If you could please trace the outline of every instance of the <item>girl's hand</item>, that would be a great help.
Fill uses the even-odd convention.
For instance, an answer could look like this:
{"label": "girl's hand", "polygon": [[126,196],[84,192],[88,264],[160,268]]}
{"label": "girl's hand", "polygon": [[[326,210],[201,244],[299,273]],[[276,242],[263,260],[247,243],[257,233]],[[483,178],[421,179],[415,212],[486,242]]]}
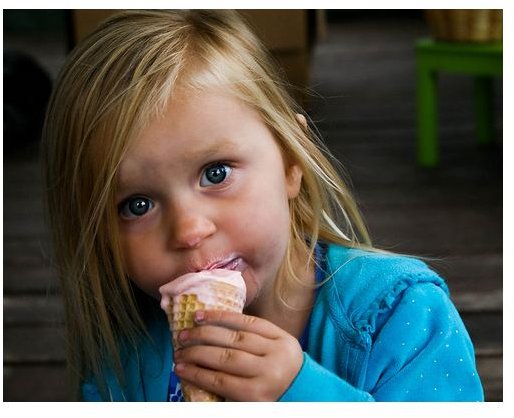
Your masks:
{"label": "girl's hand", "polygon": [[227,399],[237,401],[275,401],[285,392],[298,373],[303,363],[303,353],[298,341],[291,335],[267,320],[238,313],[222,311],[198,311],[195,316],[197,327],[183,331],[177,336],[182,347],[174,353],[175,369],[177,376],[204,389],[217,394]]}

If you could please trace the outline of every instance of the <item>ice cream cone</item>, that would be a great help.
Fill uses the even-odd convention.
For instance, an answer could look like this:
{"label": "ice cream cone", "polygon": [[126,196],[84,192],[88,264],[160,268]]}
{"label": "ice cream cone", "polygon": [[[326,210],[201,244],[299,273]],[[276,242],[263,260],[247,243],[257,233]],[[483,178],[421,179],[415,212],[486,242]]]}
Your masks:
{"label": "ice cream cone", "polygon": [[[195,326],[194,313],[199,310],[217,310],[242,312],[246,296],[246,288],[240,272],[235,271],[218,269],[184,275],[161,287],[160,291],[162,295],[161,307],[166,311],[170,328],[174,350],[179,349],[178,335],[181,330],[188,329]],[[194,402],[203,401],[210,402],[223,401],[223,398],[199,388],[186,382],[181,382],[181,388],[185,400]]]}

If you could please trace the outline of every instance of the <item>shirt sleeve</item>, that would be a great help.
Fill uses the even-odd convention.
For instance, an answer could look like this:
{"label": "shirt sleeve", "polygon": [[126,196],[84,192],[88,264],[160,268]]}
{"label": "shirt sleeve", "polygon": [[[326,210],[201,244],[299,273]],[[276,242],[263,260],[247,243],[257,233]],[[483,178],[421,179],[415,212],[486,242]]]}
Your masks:
{"label": "shirt sleeve", "polygon": [[433,284],[426,283],[411,286],[400,296],[398,301],[390,311],[377,318],[377,322],[380,326],[373,339],[368,362],[365,367],[366,377],[363,390],[357,388],[314,361],[308,354],[304,353],[304,362],[297,376],[280,400],[285,401],[483,401],[483,391],[475,366],[474,352],[470,338],[457,311],[445,292]]}
{"label": "shirt sleeve", "polygon": [[338,376],[317,363],[305,351],[303,364],[298,374],[289,387],[279,400],[283,402],[301,401],[304,402],[332,402],[337,401],[360,402],[373,401],[373,397],[370,394],[356,388]]}
{"label": "shirt sleeve", "polygon": [[365,389],[371,391],[376,401],[483,401],[483,391],[476,368],[473,346],[468,333],[455,307],[445,292],[433,284],[425,283],[411,286],[403,294],[397,305],[384,320],[383,325],[375,336],[369,359]]}

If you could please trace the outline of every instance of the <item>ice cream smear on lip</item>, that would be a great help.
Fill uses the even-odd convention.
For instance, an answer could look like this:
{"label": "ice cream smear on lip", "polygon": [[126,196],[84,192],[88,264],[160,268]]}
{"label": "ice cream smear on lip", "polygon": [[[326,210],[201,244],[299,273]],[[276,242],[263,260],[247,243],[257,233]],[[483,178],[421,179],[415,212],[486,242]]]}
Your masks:
{"label": "ice cream smear on lip", "polygon": [[[179,349],[178,335],[181,330],[195,327],[194,314],[197,310],[217,310],[242,312],[246,299],[246,286],[242,277],[241,272],[227,269],[213,269],[183,275],[160,287],[161,299],[161,308],[166,312],[171,333],[174,350]],[[222,401],[220,397],[199,388],[186,382],[180,382],[185,401]]]}

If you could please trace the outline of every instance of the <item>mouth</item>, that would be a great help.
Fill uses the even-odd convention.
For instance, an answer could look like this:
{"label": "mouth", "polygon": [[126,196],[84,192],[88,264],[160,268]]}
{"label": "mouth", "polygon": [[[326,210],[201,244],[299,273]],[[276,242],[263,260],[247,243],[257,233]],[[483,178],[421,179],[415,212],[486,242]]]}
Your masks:
{"label": "mouth", "polygon": [[218,261],[211,264],[207,266],[204,270],[224,269],[243,272],[242,271],[246,268],[246,264],[241,257],[231,257],[233,258]]}

